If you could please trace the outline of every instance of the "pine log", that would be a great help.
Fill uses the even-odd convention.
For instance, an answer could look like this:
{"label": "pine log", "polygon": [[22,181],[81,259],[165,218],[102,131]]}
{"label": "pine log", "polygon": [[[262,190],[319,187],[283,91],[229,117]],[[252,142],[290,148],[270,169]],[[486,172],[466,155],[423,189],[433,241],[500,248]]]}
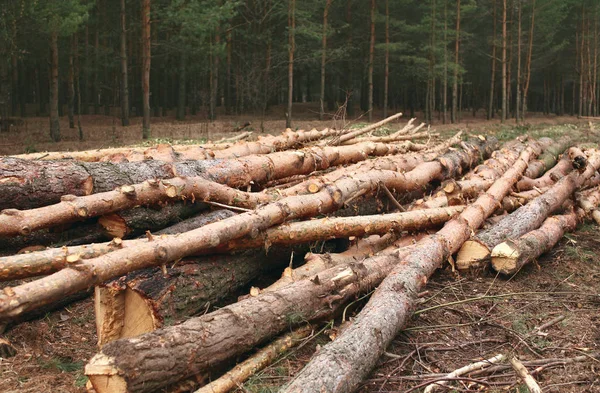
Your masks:
{"label": "pine log", "polygon": [[539,177],[548,170],[556,165],[559,156],[565,152],[572,144],[572,137],[568,135],[564,135],[554,142],[549,138],[539,138],[540,143],[545,143],[544,150],[542,154],[538,156],[537,160],[530,162],[528,167],[524,174],[524,178],[529,178],[534,179]]}
{"label": "pine log", "polygon": [[[262,231],[286,221],[328,213],[336,210],[343,206],[345,202],[356,198],[359,194],[373,192],[383,183],[389,188],[398,192],[403,192],[425,188],[430,182],[455,176],[474,164],[480,157],[490,153],[490,149],[496,146],[497,142],[494,138],[486,139],[482,138],[463,144],[463,149],[449,152],[433,161],[421,164],[412,171],[405,173],[381,170],[367,172],[343,178],[329,185],[316,194],[290,197],[258,207],[252,211],[238,215],[174,237],[158,239],[136,247],[126,248],[89,260],[84,260],[43,278],[10,289],[8,293],[0,294],[0,320],[8,318],[51,302],[60,297],[83,289],[142,268],[164,264],[247,235],[256,236]],[[220,191],[212,183],[208,191],[212,197]]]}
{"label": "pine log", "polygon": [[574,168],[571,159],[566,153],[558,162],[558,163],[541,177],[536,179],[528,178],[524,178],[518,182],[516,187],[518,191],[527,191],[536,188],[548,187],[571,172]]}
{"label": "pine log", "polygon": [[246,193],[197,177],[191,178],[177,177],[169,180],[151,180],[131,186],[122,186],[113,191],[78,197],[71,195],[62,196],[60,203],[30,210],[7,209],[0,212],[0,237],[4,236],[27,235],[37,230],[84,220],[92,217],[105,215],[139,206],[173,202],[188,199],[192,201],[211,201],[243,207],[253,207],[262,202],[267,202],[272,199],[267,195]]}
{"label": "pine log", "polygon": [[433,159],[450,148],[452,146],[460,142],[462,133],[460,132],[451,138],[429,150],[419,154],[385,157],[375,159],[365,162],[361,162],[344,168],[340,168],[323,175],[312,178],[279,192],[287,196],[316,193],[329,183],[337,180],[351,173],[359,173],[377,169],[382,169],[391,170],[399,172],[406,172],[412,170],[418,165],[422,163]]}
{"label": "pine log", "polygon": [[[432,139],[440,136],[438,133],[432,133],[428,131],[417,133],[406,135],[389,136],[377,137],[369,137],[353,139],[343,143],[342,145],[351,145],[355,143],[359,143],[368,141],[371,142],[390,143],[410,140],[425,139]],[[418,127],[421,128],[422,126]]]}
{"label": "pine log", "polygon": [[505,217],[497,224],[479,233],[462,246],[456,257],[456,267],[462,271],[472,270],[477,271],[488,266],[490,253],[495,246],[509,239],[515,239],[528,232],[537,229],[550,214],[560,208],[566,200],[570,198],[577,189],[593,176],[600,166],[600,153],[593,151],[583,172],[574,171],[557,182],[544,193]]}
{"label": "pine log", "polygon": [[[86,373],[99,393],[110,391],[146,392],[154,390],[212,367],[266,340],[292,324],[330,316],[338,306],[361,292],[370,290],[388,274],[399,261],[392,255],[383,255],[365,259],[358,264],[335,267],[321,273],[318,280],[303,280],[292,283],[273,292],[268,292],[225,307],[207,315],[189,320],[180,325],[161,329],[134,339],[119,340],[108,344],[86,365]],[[405,247],[403,253],[415,259],[415,269],[432,257],[436,260],[434,267],[427,267],[432,271],[441,261],[432,255],[440,252],[447,256],[445,239],[439,236],[422,240],[418,245]],[[454,225],[447,224],[443,233],[452,239],[457,236],[466,239],[470,232],[469,223],[476,224],[484,219],[486,210],[478,206],[465,210],[462,220],[453,219]],[[527,149],[517,167],[508,171],[497,187],[491,187],[494,192],[483,197],[491,213],[499,199],[516,181],[516,177],[524,171],[531,151]],[[361,352],[358,359],[373,358],[373,364],[380,355]],[[380,329],[373,329],[364,335],[377,341]],[[357,361],[343,362],[343,367],[361,364]],[[341,364],[328,370],[337,375]],[[348,351],[357,351],[356,346],[343,347]],[[401,307],[404,303],[395,303],[393,309]],[[162,356],[153,356],[157,352],[161,352]],[[159,343],[168,343],[168,347]]]}
{"label": "pine log", "polygon": [[299,151],[291,151],[237,158],[202,161],[194,160],[171,163],[153,160],[131,163],[115,163],[102,162],[88,163],[68,160],[58,161],[31,161],[8,157],[0,159],[0,209],[8,208],[27,209],[57,203],[63,195],[74,195],[81,196],[110,191],[119,186],[135,184],[150,179],[166,179],[178,176],[202,176],[207,179],[233,187],[245,187],[252,183],[261,184],[273,179],[283,178],[299,174],[308,174],[314,171],[327,169],[332,166],[349,164],[365,160],[370,156],[381,156],[405,152],[405,147],[385,144],[365,142],[357,145],[342,147],[314,147]]}
{"label": "pine log", "polygon": [[365,260],[362,265],[374,260],[393,267],[391,271],[375,291],[367,304],[345,331],[332,342],[321,348],[319,352],[282,392],[350,392],[355,390],[358,385],[370,372],[386,348],[410,317],[417,295],[437,268],[455,252],[497,207],[502,198],[507,194],[525,170],[530,159],[536,155],[529,146],[512,167],[472,204],[456,218],[447,223],[442,230],[422,240],[415,245],[398,250],[392,249],[386,254]]}
{"label": "pine log", "polygon": [[154,232],[169,226],[174,223],[184,220],[204,210],[208,210],[208,205],[200,202],[196,203],[177,202],[163,206],[145,207],[136,207],[132,209],[113,213],[100,217],[98,223],[109,236],[123,239],[138,236],[148,231]]}
{"label": "pine log", "polygon": [[[387,140],[388,142],[393,141],[395,136],[405,135],[412,132],[416,132],[415,127],[413,124],[416,118],[411,118],[406,125],[397,131],[390,135],[382,137],[374,137],[375,139],[388,138]],[[351,139],[341,144],[350,144],[360,142],[355,139]],[[371,137],[362,137],[361,140],[366,140],[373,141]],[[423,127],[425,123],[420,124],[419,129]]]}
{"label": "pine log", "polygon": [[242,384],[253,375],[265,368],[290,349],[299,344],[311,335],[313,331],[311,325],[299,328],[275,340],[254,354],[248,359],[237,365],[231,370],[212,382],[195,391],[194,393],[226,393],[236,388]]}
{"label": "pine log", "polygon": [[600,211],[597,206],[600,206],[600,187],[596,187],[591,189],[581,192],[576,195],[576,199],[579,205],[583,210],[587,217],[593,219],[600,226]]}
{"label": "pine log", "polygon": [[531,262],[544,253],[552,249],[563,236],[565,232],[573,231],[577,227],[578,218],[576,212],[572,211],[568,214],[551,216],[545,220],[539,229],[531,231],[527,233],[515,240],[508,240],[495,246],[491,253],[492,267],[498,272],[505,275],[515,275],[522,267]]}
{"label": "pine log", "polygon": [[268,252],[246,252],[230,255],[217,255],[188,258],[168,266],[140,270],[95,288],[95,309],[98,343],[100,347],[109,342],[122,338],[135,337],[155,330],[163,326],[169,326],[207,311],[212,307],[235,295],[263,272],[287,265],[293,252],[297,255],[302,255],[303,249],[277,248]]}
{"label": "pine log", "polygon": [[[0,281],[19,279],[52,273],[80,260],[91,259],[124,247],[131,247],[148,241],[147,239],[122,241],[119,237],[109,242],[68,247],[54,248],[38,251],[29,252],[0,258]],[[181,222],[157,232],[155,235],[172,235],[192,230],[235,215],[236,214],[224,209],[205,213]]]}

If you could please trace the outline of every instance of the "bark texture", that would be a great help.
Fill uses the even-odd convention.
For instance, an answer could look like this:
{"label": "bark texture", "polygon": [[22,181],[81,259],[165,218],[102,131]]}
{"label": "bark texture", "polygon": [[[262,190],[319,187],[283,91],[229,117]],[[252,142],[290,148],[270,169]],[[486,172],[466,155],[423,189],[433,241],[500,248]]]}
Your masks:
{"label": "bark texture", "polygon": [[[288,220],[328,213],[336,210],[361,193],[374,192],[383,182],[388,188],[399,192],[403,192],[425,188],[432,181],[455,176],[474,164],[482,156],[488,155],[497,144],[497,140],[481,138],[464,145],[463,149],[447,153],[434,161],[421,164],[412,171],[404,174],[391,171],[379,170],[341,179],[329,185],[319,192],[308,196],[296,196],[284,198],[279,201],[261,206],[252,211],[238,215],[168,239],[156,239],[138,247],[127,248],[76,264],[39,280],[30,282],[11,289],[8,293],[0,294],[0,319],[6,319],[31,309],[39,307],[67,294],[74,293],[88,287],[142,268],[168,263],[249,234],[256,236],[262,231]],[[207,198],[220,192],[215,184],[211,184]]]}
{"label": "bark texture", "polygon": [[498,203],[510,190],[525,170],[528,162],[535,155],[530,147],[523,151],[516,163],[482,195],[455,219],[447,223],[442,230],[414,245],[399,250],[391,249],[388,254],[367,259],[363,264],[373,260],[387,260],[387,264],[394,267],[391,272],[383,281],[355,320],[336,340],[322,348],[319,352],[283,391],[288,392],[352,392],[372,369],[385,349],[410,317],[416,296],[436,269],[457,250],[497,207]]}
{"label": "bark texture", "polygon": [[[535,160],[531,162],[525,172],[524,177],[535,179],[554,166],[557,162],[559,156],[570,147],[572,143],[572,138],[567,135],[560,138],[553,143],[545,147],[543,153]],[[541,143],[543,139],[549,139],[547,138],[539,138]]]}
{"label": "bark texture", "polygon": [[600,153],[594,151],[587,161],[587,165],[582,172],[575,171],[564,177],[551,187],[543,194],[521,207],[511,214],[504,217],[501,221],[489,228],[480,232],[462,246],[456,258],[456,265],[459,270],[481,269],[489,264],[489,256],[492,249],[497,245],[509,239],[515,239],[528,232],[537,229],[550,214],[560,208],[567,199],[589,179],[593,176],[600,166]]}

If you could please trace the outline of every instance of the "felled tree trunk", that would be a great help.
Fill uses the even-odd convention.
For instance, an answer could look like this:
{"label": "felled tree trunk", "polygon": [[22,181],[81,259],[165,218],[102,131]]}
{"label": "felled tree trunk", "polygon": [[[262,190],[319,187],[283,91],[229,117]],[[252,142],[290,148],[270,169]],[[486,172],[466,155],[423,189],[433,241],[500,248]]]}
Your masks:
{"label": "felled tree trunk", "polygon": [[524,171],[533,153],[532,148],[526,148],[516,163],[482,195],[455,219],[447,223],[442,230],[424,239],[417,244],[398,250],[392,249],[386,254],[368,259],[362,264],[375,260],[395,267],[379,286],[363,309],[348,328],[331,343],[323,347],[283,391],[287,393],[296,392],[350,392],[355,390],[357,386],[370,372],[385,349],[410,317],[417,295],[435,270],[455,252],[477,227],[496,209],[499,202],[509,191]]}
{"label": "felled tree trunk", "polygon": [[516,187],[518,191],[527,191],[536,188],[541,188],[549,186],[553,184],[560,179],[565,176],[573,170],[573,165],[569,156],[566,153],[560,161],[551,169],[545,173],[542,177],[534,179],[525,177],[518,182]]}
{"label": "felled tree trunk", "polygon": [[[249,234],[257,235],[262,231],[288,220],[310,217],[335,211],[358,195],[375,191],[382,184],[398,192],[403,192],[425,188],[430,182],[454,176],[470,166],[482,155],[490,154],[490,148],[494,148],[497,143],[493,138],[489,140],[479,139],[464,145],[463,149],[449,152],[434,161],[421,164],[412,171],[405,173],[380,170],[363,173],[341,179],[325,187],[320,192],[310,195],[288,197],[259,207],[252,211],[235,216],[177,236],[165,239],[158,239],[136,247],[126,248],[89,260],[85,260],[44,278],[15,287],[0,295],[0,320],[8,318],[51,302],[60,297],[139,269],[168,263]],[[221,191],[212,183],[209,189],[202,199],[218,196]]]}
{"label": "felled tree trunk", "polygon": [[508,240],[495,246],[491,253],[492,267],[498,272],[505,275],[515,275],[522,267],[531,262],[544,253],[552,249],[565,233],[572,231],[576,228],[578,220],[574,210],[569,213],[564,215],[551,216],[545,220],[539,229],[529,232],[515,240]]}
{"label": "felled tree trunk", "polygon": [[[168,179],[177,176],[193,177],[198,176],[232,187],[245,187],[253,183],[258,185],[271,180],[327,169],[332,166],[349,164],[365,160],[370,156],[382,156],[404,152],[406,150],[400,146],[366,142],[358,145],[343,147],[314,147],[299,151],[291,151],[237,158],[205,161],[197,160],[171,163],[163,161],[149,160],[134,163],[82,162],[69,160],[61,161],[31,161],[9,157],[0,159],[0,210],[6,208],[29,209],[59,202],[64,195],[82,196],[111,191],[119,186],[136,184],[151,179]],[[428,154],[426,158],[432,159],[435,155]]]}
{"label": "felled tree trunk", "polygon": [[164,228],[172,224],[186,219],[208,208],[206,204],[200,202],[196,203],[177,202],[154,208],[138,207],[128,210],[113,213],[100,217],[98,221],[99,224],[109,236],[123,239],[127,237],[133,237],[144,233],[147,231],[154,232]]}
{"label": "felled tree trunk", "polygon": [[[121,278],[95,288],[95,308],[98,344],[101,347],[107,343],[122,338],[135,337],[155,330],[163,326],[169,326],[204,312],[237,294],[262,272],[286,266],[289,262],[292,249],[275,248],[268,253],[255,251],[229,255],[205,256],[185,259],[170,266],[162,268],[156,267],[133,272]],[[296,248],[295,255],[301,255],[302,250]]]}
{"label": "felled tree trunk", "polygon": [[551,187],[543,194],[518,209],[493,226],[479,233],[462,246],[456,257],[456,265],[459,270],[479,270],[488,266],[490,251],[497,245],[509,239],[515,239],[528,232],[537,229],[550,214],[560,208],[567,199],[590,178],[591,178],[600,166],[600,153],[594,152],[587,162],[587,164],[582,173],[575,171],[564,177]]}
{"label": "felled tree trunk", "polygon": [[[571,146],[572,142],[572,137],[565,135],[554,142],[544,147],[543,153],[538,156],[537,160],[530,162],[528,167],[524,174],[524,177],[535,179],[554,166],[557,162],[559,156]],[[540,142],[541,142],[550,138],[540,138]]]}
{"label": "felled tree trunk", "polygon": [[[96,355],[86,367],[86,373],[99,393],[111,390],[117,392],[121,391],[138,392],[151,391],[219,364],[229,358],[243,352],[274,335],[291,324],[330,316],[338,306],[363,291],[371,289],[399,262],[397,258],[386,255],[367,259],[356,265],[346,265],[329,269],[321,273],[318,280],[302,280],[283,287],[276,291],[249,298],[202,317],[191,319],[178,326],[162,329],[131,340],[119,340],[105,346],[100,354]],[[446,247],[445,239],[440,236],[434,240],[405,248],[405,256],[418,261],[414,266],[421,266],[421,262]],[[463,219],[451,221],[458,223],[444,231],[452,239],[456,236],[467,238],[469,233],[468,223],[476,222],[479,216],[483,222],[482,209],[473,207]],[[503,181],[499,191],[506,193],[525,169],[528,156],[524,156],[517,169],[507,171],[513,181]],[[148,360],[157,358],[152,354],[157,351],[165,352],[165,347],[157,348],[160,342],[169,342],[168,359],[169,367]],[[495,194],[485,195],[490,214],[499,198]],[[377,354],[356,353],[359,358],[372,358],[374,363],[384,348]],[[365,334],[378,342],[381,336],[378,328]],[[339,373],[341,364],[328,368],[334,380]],[[360,367],[361,361],[344,362],[344,367]],[[339,353],[353,352],[358,349],[356,345],[351,345]],[[426,267],[432,272],[443,259],[436,259],[434,267]],[[320,391],[307,385],[309,391]],[[395,310],[404,303],[393,305]],[[465,226],[458,231],[457,225]],[[362,342],[362,336],[355,341]]]}
{"label": "felled tree trunk", "polygon": [[[114,238],[111,242],[68,247],[52,248],[46,250],[36,251],[3,257],[0,257],[0,281],[5,281],[30,277],[41,275],[50,274],[78,261],[97,257],[121,248],[134,246],[148,241],[148,239],[122,241]],[[158,231],[154,235],[172,235],[192,230],[235,215],[232,211],[225,210],[220,210],[202,214]]]}
{"label": "felled tree trunk", "polygon": [[597,187],[592,189],[584,191],[580,193],[575,197],[579,205],[584,211],[588,218],[592,218],[600,226],[600,210],[597,209],[600,204],[600,188]]}

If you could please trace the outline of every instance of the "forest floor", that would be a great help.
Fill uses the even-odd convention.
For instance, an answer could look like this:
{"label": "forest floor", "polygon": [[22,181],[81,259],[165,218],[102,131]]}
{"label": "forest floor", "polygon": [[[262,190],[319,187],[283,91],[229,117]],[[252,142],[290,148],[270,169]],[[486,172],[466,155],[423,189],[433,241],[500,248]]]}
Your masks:
{"label": "forest floor", "polygon": [[[567,236],[549,253],[540,258],[538,264],[529,265],[511,279],[500,278],[488,272],[477,276],[460,276],[448,266],[439,270],[430,281],[416,313],[404,331],[398,335],[369,377],[361,387],[360,392],[399,392],[418,391],[421,374],[448,372],[477,360],[486,359],[498,354],[516,355],[522,360],[575,357],[600,348],[600,239],[597,226],[587,224]],[[93,304],[92,299],[86,299],[61,310],[50,313],[41,319],[23,323],[7,332],[6,337],[16,346],[18,353],[14,358],[0,359],[0,392],[84,392],[87,379],[83,373],[84,364],[97,352]],[[239,391],[260,393],[275,392],[301,369],[320,346],[324,345],[336,334],[329,324],[314,325],[316,334],[274,364],[250,379]],[[503,140],[522,134],[558,136],[563,133],[577,133],[582,140],[599,142],[594,127],[586,121],[573,125],[575,118],[535,118],[524,126],[517,127],[486,122],[432,127],[446,135],[459,128],[478,133],[496,134]],[[545,392],[600,392],[600,363],[592,359],[584,362],[547,369],[535,376]],[[495,382],[508,381],[508,385],[492,386],[485,391],[527,392],[509,371],[504,378],[490,379]],[[564,320],[535,335],[534,329],[558,316],[565,316]],[[330,126],[331,122],[299,122],[298,127],[317,127]],[[346,315],[350,317],[359,310],[362,300],[348,308]],[[56,148],[43,142],[35,145],[41,149]],[[475,387],[463,385],[460,391],[475,391]],[[169,135],[161,132],[158,123],[154,129],[163,137]],[[275,133],[281,131],[283,126],[276,123]],[[231,127],[231,121],[224,128]]]}

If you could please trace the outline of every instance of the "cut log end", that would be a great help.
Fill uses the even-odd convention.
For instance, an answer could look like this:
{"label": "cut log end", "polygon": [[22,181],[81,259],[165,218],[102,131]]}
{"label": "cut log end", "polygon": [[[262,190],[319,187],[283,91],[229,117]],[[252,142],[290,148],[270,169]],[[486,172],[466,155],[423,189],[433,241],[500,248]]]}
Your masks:
{"label": "cut log end", "polygon": [[456,266],[459,271],[467,271],[481,266],[490,254],[490,251],[487,246],[475,240],[468,240],[463,245],[459,251],[456,258]]}
{"label": "cut log end", "polygon": [[99,218],[98,221],[99,225],[103,227],[107,234],[114,238],[118,238],[122,239],[129,233],[129,229],[124,219],[117,214],[109,214]]}
{"label": "cut log end", "polygon": [[140,294],[129,288],[124,290],[102,287],[97,287],[95,291],[95,301],[96,323],[99,348],[109,342],[122,338],[136,337],[140,335],[157,329],[162,325],[161,321],[156,317],[152,307]]}
{"label": "cut log end", "polygon": [[493,249],[491,254],[492,266],[499,273],[507,275],[513,274],[519,269],[518,262],[520,256],[520,252],[516,246],[511,241],[507,241],[498,245]]}
{"label": "cut log end", "polygon": [[127,392],[127,383],[119,374],[118,368],[114,366],[114,360],[106,355],[99,353],[92,358],[85,368],[85,373],[88,377],[94,389],[98,393],[123,393]]}

